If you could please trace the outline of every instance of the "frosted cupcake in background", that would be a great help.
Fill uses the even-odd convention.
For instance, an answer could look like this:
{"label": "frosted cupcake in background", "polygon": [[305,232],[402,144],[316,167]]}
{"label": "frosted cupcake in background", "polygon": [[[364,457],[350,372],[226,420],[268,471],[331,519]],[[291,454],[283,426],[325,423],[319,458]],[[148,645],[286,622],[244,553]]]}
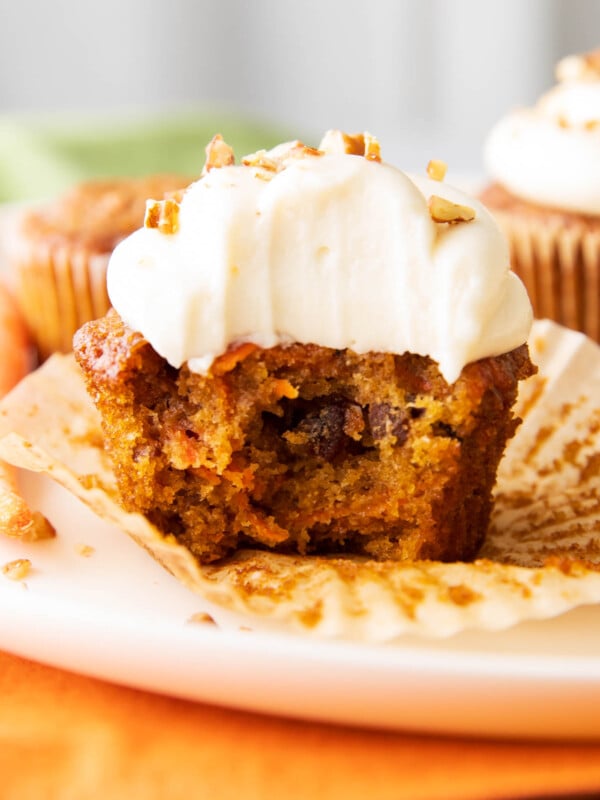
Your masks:
{"label": "frosted cupcake in background", "polygon": [[512,268],[526,284],[537,318],[546,317],[583,332],[600,342],[600,50],[586,55],[568,57],[559,62],[556,72],[558,84],[543,96],[533,108],[515,110],[502,119],[492,130],[485,145],[485,166],[493,182],[480,197],[492,212],[507,236],[511,245]]}

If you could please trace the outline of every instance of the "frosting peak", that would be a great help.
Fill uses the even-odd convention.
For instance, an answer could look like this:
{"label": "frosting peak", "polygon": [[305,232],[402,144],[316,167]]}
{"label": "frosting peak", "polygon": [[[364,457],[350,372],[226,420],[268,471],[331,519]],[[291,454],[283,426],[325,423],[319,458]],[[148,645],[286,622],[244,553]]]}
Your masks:
{"label": "frosting peak", "polygon": [[[122,242],[115,250],[107,270],[110,300],[123,319],[147,338],[156,351],[176,367],[187,361],[192,369],[202,371],[233,342],[252,341],[264,347],[294,341],[360,352],[412,352],[433,357],[448,382],[454,382],[465,363],[512,350],[526,340],[531,322],[531,308],[522,283],[509,269],[508,246],[492,218],[480,203],[435,180],[412,178],[380,160],[379,146],[374,137],[350,137],[330,131],[318,150],[294,142],[244,158],[242,166],[234,166],[218,147],[220,166],[211,165],[211,150],[204,176],[187,189],[179,204],[150,206],[151,227],[144,227]],[[441,208],[449,222],[436,222],[435,209]]]}
{"label": "frosting peak", "polygon": [[541,97],[533,108],[515,110],[498,122],[491,132],[485,147],[485,164],[490,176],[512,193],[530,202],[583,214],[600,215],[600,51],[579,56],[570,56],[560,61],[556,70],[558,84]]}

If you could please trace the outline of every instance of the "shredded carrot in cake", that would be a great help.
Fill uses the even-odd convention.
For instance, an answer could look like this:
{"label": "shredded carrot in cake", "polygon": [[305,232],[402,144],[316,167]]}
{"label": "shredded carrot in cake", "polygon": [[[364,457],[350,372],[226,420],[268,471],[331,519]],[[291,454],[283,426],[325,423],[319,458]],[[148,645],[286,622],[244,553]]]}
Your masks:
{"label": "shredded carrot in cake", "polygon": [[258,345],[248,342],[237,346],[229,350],[214,360],[210,370],[213,375],[220,376],[225,374],[231,371],[249,355],[259,349]]}

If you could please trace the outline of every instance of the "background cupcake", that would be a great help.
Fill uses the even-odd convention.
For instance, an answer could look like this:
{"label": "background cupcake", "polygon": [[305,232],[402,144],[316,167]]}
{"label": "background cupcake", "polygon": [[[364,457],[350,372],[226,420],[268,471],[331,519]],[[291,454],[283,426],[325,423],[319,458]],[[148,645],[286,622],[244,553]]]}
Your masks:
{"label": "background cupcake", "polygon": [[548,317],[600,341],[600,50],[583,56],[570,56],[559,63],[556,71],[558,84],[541,98],[533,108],[512,111],[492,129],[485,146],[486,168],[494,183],[483,192],[482,199],[495,215],[510,240],[513,268],[526,284],[537,317]]}
{"label": "background cupcake", "polygon": [[162,198],[165,194],[186,187],[190,179],[173,175],[157,175],[142,179],[123,178],[82,183],[47,205],[25,211],[15,221],[6,254],[13,277],[16,293],[41,359],[56,351],[69,352],[72,348],[72,335],[85,321],[104,315],[110,306],[106,290],[106,269],[110,253],[121,239],[143,224],[146,198]]}

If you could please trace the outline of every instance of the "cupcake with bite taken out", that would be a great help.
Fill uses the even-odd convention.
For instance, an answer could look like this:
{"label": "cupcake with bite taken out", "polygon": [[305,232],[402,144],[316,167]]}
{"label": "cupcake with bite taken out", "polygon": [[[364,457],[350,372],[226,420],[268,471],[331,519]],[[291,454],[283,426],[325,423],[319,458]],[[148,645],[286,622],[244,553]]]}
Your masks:
{"label": "cupcake with bite taken out", "polygon": [[108,269],[108,290],[114,309],[101,319],[85,324],[75,337],[75,355],[99,412],[124,507],[142,513],[206,564],[248,547],[288,553],[354,553],[377,559],[472,559],[487,530],[498,463],[519,422],[512,410],[520,381],[533,373],[526,343],[533,314],[522,282],[510,271],[508,245],[485,206],[443,183],[439,164],[431,163],[430,178],[414,179],[382,161],[378,142],[369,134],[350,136],[334,130],[315,149],[293,141],[243,158],[240,165],[219,136],[209,144],[203,177],[188,187],[181,198],[149,203],[144,225],[115,248]]}
{"label": "cupcake with bite taken out", "polygon": [[510,242],[512,266],[527,286],[536,317],[547,317],[585,333],[600,342],[600,50],[589,54],[564,58],[557,66],[557,85],[544,95],[533,108],[515,110],[497,123],[490,134],[485,147],[485,164],[493,182],[480,197],[495,216]]}

